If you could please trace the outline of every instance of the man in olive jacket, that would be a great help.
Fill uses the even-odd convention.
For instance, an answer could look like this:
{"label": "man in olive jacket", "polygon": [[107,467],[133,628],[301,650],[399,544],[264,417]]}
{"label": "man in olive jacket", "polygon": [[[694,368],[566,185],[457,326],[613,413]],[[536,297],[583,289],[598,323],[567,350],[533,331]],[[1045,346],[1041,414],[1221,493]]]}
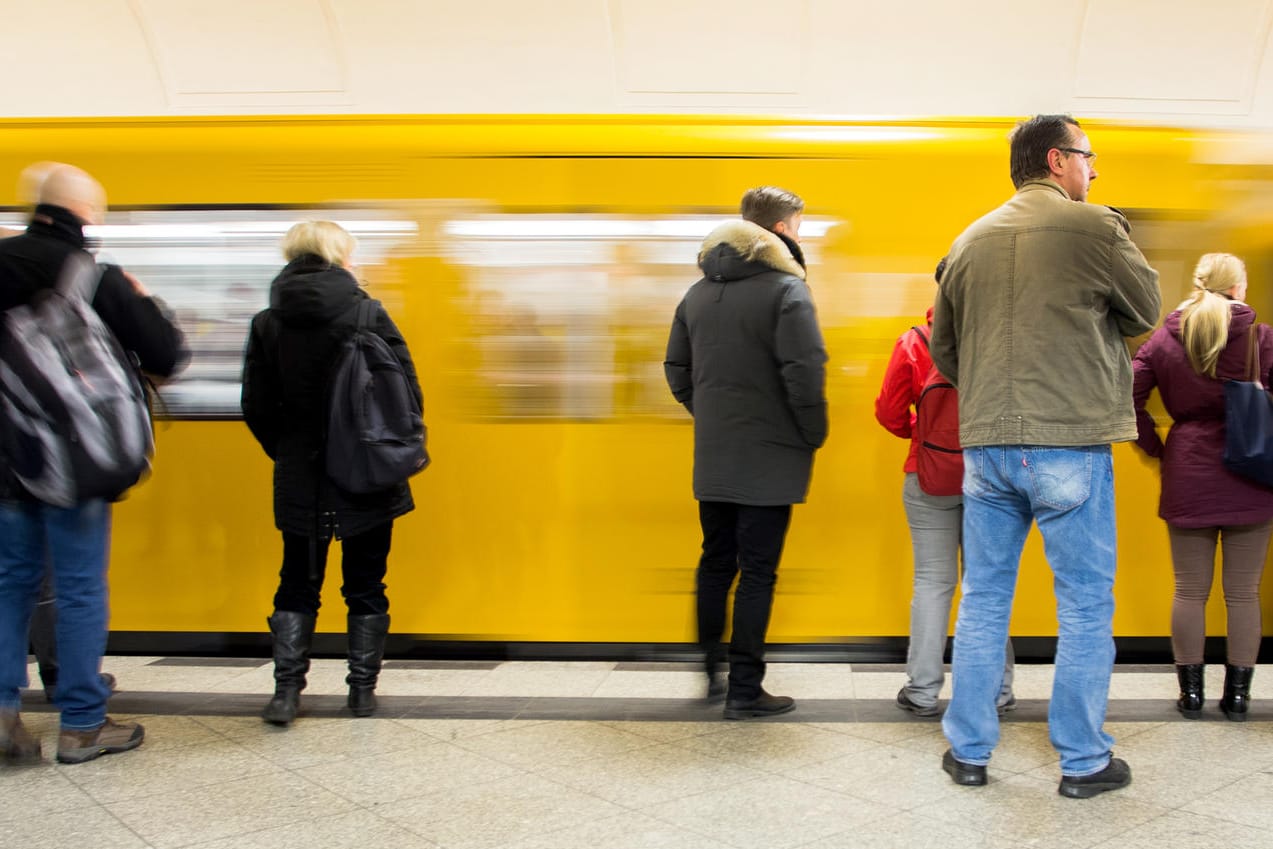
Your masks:
{"label": "man in olive jacket", "polygon": [[959,387],[960,437],[965,456],[963,546],[965,571],[953,653],[953,695],[942,725],[950,744],[942,765],[958,785],[986,784],[986,768],[1000,732],[994,703],[1002,682],[1005,646],[1021,550],[1032,522],[1037,520],[1055,580],[1059,626],[1049,724],[1051,739],[1060,756],[1060,795],[1083,799],[1130,783],[1128,764],[1111,756],[1112,738],[1102,730],[1115,651],[1112,630],[1116,530],[1111,443],[1136,439],[1130,360],[1124,338],[1151,330],[1162,306],[1156,273],[1129,238],[1127,221],[1117,211],[1085,203],[1090,183],[1097,177],[1088,137],[1069,115],[1041,115],[1019,124],[1011,139],[1011,175],[1018,192],[1009,201],[971,225],[953,244],[934,308],[931,348],[933,363]]}
{"label": "man in olive jacket", "polygon": [[743,221],[726,222],[706,237],[697,261],[705,277],[691,287],[676,310],[667,349],[665,373],[674,397],[693,415],[695,440],[693,484],[704,540],[696,578],[698,634],[706,655],[709,700],[726,694],[716,674],[724,655],[722,640],[728,593],[736,575],[742,572],[735,595],[725,718],[736,719],[784,713],[795,708],[792,698],[768,695],[763,689],[765,640],[777,570],[793,504],[806,500],[814,452],[826,440],[828,424],[824,391],[826,354],[797,239],[804,203],[791,193],[771,186],[750,190],[742,200]]}

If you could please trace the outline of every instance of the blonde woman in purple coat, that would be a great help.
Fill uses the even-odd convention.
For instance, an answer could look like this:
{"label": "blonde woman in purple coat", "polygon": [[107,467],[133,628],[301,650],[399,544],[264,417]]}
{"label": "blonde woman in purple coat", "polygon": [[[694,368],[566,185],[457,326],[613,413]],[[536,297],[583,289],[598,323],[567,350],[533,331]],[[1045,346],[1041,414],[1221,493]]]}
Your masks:
{"label": "blonde woman in purple coat", "polygon": [[[1222,460],[1225,442],[1224,381],[1246,379],[1249,333],[1257,334],[1261,379],[1267,387],[1273,375],[1273,328],[1256,322],[1255,311],[1244,302],[1248,283],[1243,262],[1231,254],[1214,253],[1203,256],[1194,271],[1192,295],[1168,316],[1134,357],[1134,400],[1138,422],[1138,447],[1161,461],[1162,486],[1159,515],[1167,522],[1175,579],[1172,619],[1172,646],[1181,692],[1176,706],[1187,719],[1199,718],[1203,704],[1205,609],[1213,581],[1217,541],[1222,551],[1222,584],[1227,614],[1226,675],[1220,709],[1232,721],[1245,721],[1248,712],[1251,680],[1261,641],[1260,584],[1273,525],[1273,490],[1228,471]],[[1165,443],[1159,438],[1145,404],[1155,386],[1172,421]]]}

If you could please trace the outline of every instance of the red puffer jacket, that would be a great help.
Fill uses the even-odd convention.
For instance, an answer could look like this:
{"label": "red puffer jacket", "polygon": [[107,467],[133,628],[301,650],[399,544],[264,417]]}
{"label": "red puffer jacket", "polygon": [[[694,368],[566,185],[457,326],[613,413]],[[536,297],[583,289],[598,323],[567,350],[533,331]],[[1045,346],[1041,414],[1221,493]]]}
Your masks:
{"label": "red puffer jacket", "polygon": [[[1133,361],[1133,398],[1137,414],[1138,432],[1137,445],[1151,456],[1161,458],[1162,484],[1159,515],[1171,525],[1187,528],[1253,524],[1273,519],[1273,490],[1227,471],[1222,462],[1225,440],[1224,380],[1245,379],[1248,331],[1257,318],[1252,307],[1234,301],[1227,345],[1218,359],[1216,380],[1196,373],[1191,366],[1181,338],[1180,311],[1173,311],[1140,349]],[[1144,408],[1151,391],[1156,387],[1173,421],[1164,446],[1155,429],[1153,418]],[[1262,379],[1267,387],[1273,374],[1273,328],[1262,324],[1257,328]]]}
{"label": "red puffer jacket", "polygon": [[[875,415],[878,422],[893,435],[912,440],[903,472],[917,472],[917,443],[914,437],[915,406],[931,367],[931,358],[926,344],[912,327],[898,339],[888,364],[880,392],[875,402]],[[927,324],[931,333],[932,308],[927,312]]]}

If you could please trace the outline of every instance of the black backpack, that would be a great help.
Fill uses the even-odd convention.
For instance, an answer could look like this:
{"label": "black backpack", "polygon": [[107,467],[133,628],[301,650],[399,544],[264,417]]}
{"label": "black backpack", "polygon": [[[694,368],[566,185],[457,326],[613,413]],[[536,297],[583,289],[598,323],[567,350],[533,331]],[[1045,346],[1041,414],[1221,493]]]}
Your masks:
{"label": "black backpack", "polygon": [[326,476],[344,491],[357,494],[379,492],[400,483],[424,469],[430,461],[425,447],[426,434],[421,401],[416,397],[400,361],[386,342],[370,329],[378,302],[367,298],[358,304],[355,331],[342,344],[335,358],[328,385],[325,466]]}

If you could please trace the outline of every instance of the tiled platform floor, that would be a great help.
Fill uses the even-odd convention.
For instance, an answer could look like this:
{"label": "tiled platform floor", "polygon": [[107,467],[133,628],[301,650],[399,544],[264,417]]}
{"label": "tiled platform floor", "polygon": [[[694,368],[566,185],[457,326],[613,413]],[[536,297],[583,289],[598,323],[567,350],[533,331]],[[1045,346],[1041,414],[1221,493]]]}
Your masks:
{"label": "tiled platform floor", "polygon": [[[1135,773],[1132,787],[1087,801],[1057,796],[1057,756],[1048,743],[1045,721],[1052,667],[1020,666],[1016,689],[1021,708],[1007,719],[986,788],[957,788],[939,768],[945,742],[935,721],[910,717],[891,703],[903,677],[899,666],[772,663],[766,687],[798,698],[797,712],[768,720],[733,723],[700,702],[701,676],[683,664],[389,662],[380,683],[381,710],[374,719],[353,719],[344,712],[343,663],[316,660],[298,723],[286,730],[267,726],[257,716],[273,686],[266,661],[110,657],[103,667],[120,678],[111,715],[143,721],[148,737],[141,749],[75,766],[55,765],[56,719],[38,692],[28,692],[25,720],[44,741],[46,764],[26,768],[0,767],[0,845],[8,849],[177,849],[341,849],[533,849],[782,849],[1088,847],[1119,849],[1273,847],[1273,694],[1273,667],[1256,670],[1252,721],[1228,723],[1209,702],[1205,721],[1187,722],[1174,712],[1175,680],[1171,667],[1121,667],[1115,672],[1108,728]],[[1220,668],[1209,668],[1208,693],[1218,695]]]}

